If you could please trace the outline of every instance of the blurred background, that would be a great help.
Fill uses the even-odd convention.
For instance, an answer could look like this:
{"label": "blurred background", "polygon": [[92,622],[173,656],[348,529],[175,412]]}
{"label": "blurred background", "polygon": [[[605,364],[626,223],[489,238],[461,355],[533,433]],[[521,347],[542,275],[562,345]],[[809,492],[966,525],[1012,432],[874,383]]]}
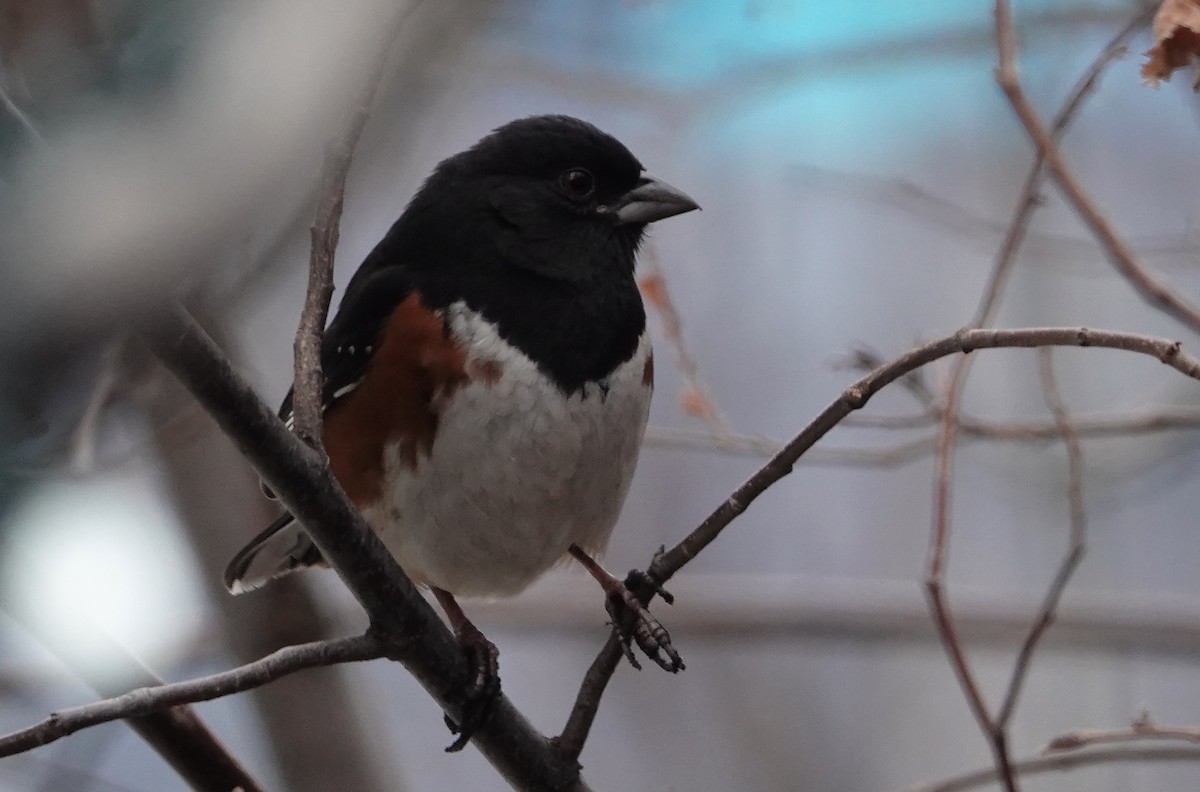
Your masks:
{"label": "blurred background", "polygon": [[[766,459],[756,450],[791,436],[860,374],[845,362],[864,347],[886,359],[971,321],[1034,153],[997,88],[990,2],[899,3],[525,0],[511,2],[0,0],[0,590],[0,731],[20,728],[128,679],[127,663],[91,640],[106,635],[169,681],[225,669],[289,643],[361,630],[365,620],[331,572],[311,572],[234,600],[218,582],[225,561],[274,515],[234,447],[131,337],[130,324],[172,298],[183,298],[269,403],[287,390],[322,151],[357,100],[371,55],[402,12],[400,34],[349,176],[337,278],[342,285],[435,164],[511,118],[542,112],[578,114],[622,139],[654,174],[689,192],[705,210],[655,227],[642,263],[667,284],[698,379],[669,364],[679,352],[661,312],[650,315],[660,360],[650,440],[606,562],[614,571],[647,564],[658,545],[676,543]],[[689,666],[683,675],[619,668],[581,760],[594,789],[893,790],[988,765],[990,758],[927,617],[922,592],[932,497],[931,423],[904,430],[839,427],[671,584],[678,604],[656,608]],[[1011,733],[1020,757],[1072,728],[1122,728],[1146,708],[1159,723],[1200,724],[1200,486],[1200,387],[1151,359],[1100,350],[1061,350],[1054,359],[1066,405],[1079,415],[1176,415],[1181,426],[1085,438],[1088,552],[1035,661]],[[439,710],[399,666],[383,662],[293,676],[255,693],[198,705],[198,713],[270,790],[499,790],[504,784],[474,749],[448,756]],[[1060,442],[966,438],[956,462],[949,590],[986,697],[998,703],[1016,650],[1068,543],[1067,458]],[[1144,29],[1088,99],[1062,146],[1082,182],[1148,267],[1184,296],[1199,301],[1200,116],[1187,74],[1155,91],[1140,84]],[[1196,334],[1144,304],[1049,185],[995,320],[999,325],[1085,325],[1179,338],[1195,353]],[[563,569],[512,601],[470,604],[469,613],[501,650],[505,691],[543,733],[560,732],[582,675],[607,635],[603,605],[587,577]],[[1016,4],[1024,87],[1049,118],[1106,43],[1144,8],[1127,0],[1028,0]],[[0,790],[182,791],[184,783],[123,724],[98,727],[0,763]],[[1049,422],[1032,351],[979,352],[963,403],[968,415],[1001,424]],[[1200,764],[1147,762],[1028,779],[1025,790],[1187,789],[1200,782]],[[870,416],[922,416],[930,406],[894,385],[868,406]],[[936,402],[951,366],[948,361],[922,373]]]}

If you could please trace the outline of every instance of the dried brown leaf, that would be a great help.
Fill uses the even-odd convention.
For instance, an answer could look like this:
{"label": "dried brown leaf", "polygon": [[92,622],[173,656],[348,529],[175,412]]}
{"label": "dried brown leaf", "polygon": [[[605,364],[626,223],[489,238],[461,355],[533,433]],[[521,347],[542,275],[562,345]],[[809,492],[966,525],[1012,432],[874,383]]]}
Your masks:
{"label": "dried brown leaf", "polygon": [[1166,81],[1175,70],[1189,66],[1195,56],[1200,56],[1200,0],[1164,0],[1156,13],[1153,27],[1155,44],[1146,54],[1149,58],[1140,71],[1148,84],[1156,86],[1162,81]]}

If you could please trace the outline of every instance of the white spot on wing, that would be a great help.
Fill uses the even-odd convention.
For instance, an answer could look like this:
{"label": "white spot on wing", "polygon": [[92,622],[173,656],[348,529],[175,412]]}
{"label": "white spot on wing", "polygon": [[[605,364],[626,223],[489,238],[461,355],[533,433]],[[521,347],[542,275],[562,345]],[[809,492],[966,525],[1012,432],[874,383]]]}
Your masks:
{"label": "white spot on wing", "polygon": [[361,377],[359,380],[344,386],[334,391],[332,395],[332,399],[335,400],[355,390],[361,382]]}

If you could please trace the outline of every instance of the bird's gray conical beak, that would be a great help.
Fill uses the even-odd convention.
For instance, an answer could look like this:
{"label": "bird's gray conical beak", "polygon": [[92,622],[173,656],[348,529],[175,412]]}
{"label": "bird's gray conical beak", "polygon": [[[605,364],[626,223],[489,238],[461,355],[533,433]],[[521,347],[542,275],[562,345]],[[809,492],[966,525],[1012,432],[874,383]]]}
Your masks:
{"label": "bird's gray conical beak", "polygon": [[638,186],[626,193],[609,209],[615,216],[617,224],[647,224],[700,208],[697,203],[683,192],[662,181],[647,176],[642,178]]}

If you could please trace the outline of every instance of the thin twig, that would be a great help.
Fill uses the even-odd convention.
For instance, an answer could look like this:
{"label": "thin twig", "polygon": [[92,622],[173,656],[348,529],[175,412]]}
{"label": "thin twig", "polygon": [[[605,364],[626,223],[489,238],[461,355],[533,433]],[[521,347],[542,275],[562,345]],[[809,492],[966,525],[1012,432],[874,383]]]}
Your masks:
{"label": "thin twig", "polygon": [[614,633],[608,636],[605,644],[585,674],[568,719],[561,734],[557,739],[558,747],[567,759],[577,759],[582,751],[599,708],[603,694],[624,654],[620,637]]}
{"label": "thin twig", "polygon": [[[1125,333],[1077,328],[1024,328],[1020,329],[964,329],[953,335],[924,344],[879,367],[847,388],[769,461],[740,486],[685,538],[668,551],[656,555],[648,570],[648,576],[663,584],[707,546],[763,492],[791,472],[796,462],[817,442],[851,413],[861,408],[880,390],[924,365],[953,354],[991,348],[1029,348],[1047,346],[1102,347],[1139,353],[1155,358],[1193,379],[1200,379],[1200,359],[1183,352],[1178,341]],[[611,674],[616,667],[620,648],[609,641],[581,685],[581,694],[594,690],[598,684],[591,674]],[[585,707],[575,707],[562,733],[572,735],[572,745],[583,745],[579,733],[596,713]],[[648,602],[649,592],[637,592],[642,601]]]}
{"label": "thin twig", "polygon": [[1161,726],[1153,722],[1148,713],[1144,712],[1128,728],[1107,730],[1078,730],[1064,734],[1051,740],[1041,751],[1042,755],[1077,751],[1094,745],[1127,743],[1145,740],[1176,740],[1196,743],[1200,743],[1200,726]]}
{"label": "thin twig", "polygon": [[[1009,761],[1006,729],[993,719],[965,655],[944,590],[944,579],[950,520],[953,461],[960,424],[959,416],[962,394],[973,360],[964,356],[955,365],[947,388],[936,446],[936,469],[933,498],[933,526],[931,532],[926,591],[932,616],[953,669],[973,714],[992,747],[999,775],[1007,792],[1017,792],[1017,783]],[[1033,213],[1038,204],[1038,191],[1044,166],[1044,152],[1032,164],[972,323],[973,327],[984,327],[992,322]],[[1104,68],[1124,49],[1123,42],[1149,18],[1140,11],[1106,46],[1085,72],[1058,113],[1054,123],[1053,136],[1058,137],[1066,130],[1094,88]],[[1012,30],[999,24],[999,15],[996,33],[998,48],[1003,52],[1013,52]],[[1014,678],[1002,720],[1007,723],[1022,675]],[[1036,625],[1022,651],[1031,651],[1041,633]]]}
{"label": "thin twig", "polygon": [[135,689],[121,695],[93,703],[56,712],[38,724],[0,737],[0,757],[13,755],[53,742],[83,729],[118,720],[146,715],[174,706],[219,698],[262,686],[282,677],[308,668],[375,659],[387,655],[387,645],[372,633],[364,635],[285,647],[258,660],[221,673],[177,683]]}
{"label": "thin twig", "polygon": [[[1186,406],[1116,413],[1102,413],[1076,416],[1073,424],[1079,438],[1108,438],[1168,431],[1200,429],[1200,408]],[[755,435],[728,434],[652,426],[645,431],[644,446],[658,448],[703,451],[735,456],[770,458],[785,445],[782,440]],[[815,448],[797,462],[815,466],[890,467],[905,464],[932,453],[936,446],[936,435],[892,445],[857,447]],[[1055,421],[994,422],[962,416],[961,410],[958,423],[959,443],[984,441],[1041,444],[1062,439]],[[897,416],[900,420],[892,423],[891,416],[848,416],[840,425],[848,427],[893,430],[908,430],[919,424],[909,416]],[[940,420],[935,414],[923,422],[927,425]],[[855,417],[875,420],[850,422]]]}
{"label": "thin twig", "polygon": [[[1027,236],[1030,218],[1040,204],[1039,195],[1045,168],[1045,151],[1039,149],[1031,166],[1012,217],[1009,222],[995,262],[972,324],[976,326],[985,326],[991,323],[999,305],[1004,286],[1015,262],[1017,252]],[[1124,55],[1128,40],[1149,23],[1153,15],[1153,9],[1139,10],[1128,22],[1101,50],[1076,83],[1051,123],[1050,135],[1056,142],[1066,132],[1082,107],[1084,100],[1094,92],[1105,69],[1115,60]]]}
{"label": "thin twig", "polygon": [[[194,792],[226,792],[239,787],[245,792],[264,792],[264,788],[186,703],[179,703],[152,711],[123,715],[126,725],[169,765]],[[8,607],[8,614],[27,628],[41,643],[86,684],[102,697],[111,697],[134,687],[160,686],[163,681],[107,631],[94,625],[77,625],[69,641],[56,631],[46,629],[45,623],[24,607]]]}
{"label": "thin twig", "polygon": [[[1111,437],[1181,429],[1200,428],[1200,408],[1189,406],[1173,406],[1154,409],[1123,412],[1083,414],[1074,417],[1075,431],[1081,437]],[[1040,442],[1059,439],[1061,435],[1055,421],[1014,421],[998,422],[967,416],[960,411],[958,420],[960,434],[965,437],[1002,441],[1025,442]],[[849,419],[842,425],[873,429],[902,430],[917,428],[921,425],[916,416],[850,416],[869,420],[850,423]],[[925,426],[940,421],[939,413],[925,418]]]}
{"label": "thin twig", "polygon": [[767,487],[788,473],[801,455],[850,413],[861,408],[880,390],[915,369],[952,354],[992,348],[1033,348],[1042,346],[1101,347],[1139,353],[1155,358],[1191,378],[1200,379],[1200,359],[1182,351],[1181,342],[1136,334],[1083,328],[1022,328],[1018,329],[964,329],[952,335],[922,345],[880,367],[847,388],[769,462],[731,495],[729,499],[684,540],[654,561],[650,571],[655,580],[664,582],[710,542]]}
{"label": "thin twig", "polygon": [[1057,608],[1067,584],[1083,557],[1086,537],[1086,514],[1083,503],[1082,486],[1084,467],[1083,453],[1079,438],[1058,387],[1053,371],[1051,349],[1039,349],[1040,370],[1046,401],[1058,425],[1067,451],[1068,463],[1068,477],[1067,494],[1070,518],[1070,535],[1067,551],[1046,594],[1039,613],[1018,654],[995,725],[997,731],[1004,732],[1010,723],[1036,645],[1056,618]]}
{"label": "thin twig", "polygon": [[1007,0],[997,0],[995,5],[996,39],[999,61],[996,78],[1015,114],[1045,159],[1046,166],[1062,192],[1085,224],[1097,238],[1120,273],[1125,277],[1144,300],[1196,332],[1200,332],[1200,311],[1175,293],[1172,289],[1149,273],[1138,261],[1136,256],[1085,192],[1063,159],[1053,136],[1046,129],[1024,92],[1017,72],[1015,38],[1010,6]]}
{"label": "thin twig", "polygon": [[[1011,761],[1011,766],[1014,773],[1021,776],[1032,776],[1054,771],[1068,771],[1076,768],[1124,763],[1168,762],[1181,761],[1200,761],[1200,748],[1183,747],[1177,748],[1137,748],[1124,747],[1118,748],[1043,756]],[[904,792],[961,792],[991,785],[999,778],[995,766],[942,780],[908,787]]]}
{"label": "thin twig", "polygon": [[[644,446],[673,449],[714,452],[734,456],[769,458],[778,453],[785,445],[782,441],[756,436],[673,429],[661,427],[649,427],[644,438]],[[816,466],[893,467],[927,455],[933,447],[931,438],[920,438],[914,441],[887,446],[855,448],[820,448],[811,450],[798,463]]]}
{"label": "thin twig", "polygon": [[958,426],[957,416],[963,388],[971,363],[964,357],[954,369],[947,392],[943,418],[936,444],[933,519],[925,584],[926,597],[937,632],[972,713],[983,731],[990,737],[998,772],[1007,792],[1016,792],[1016,781],[1013,774],[1002,732],[997,740],[992,716],[969,664],[944,589],[949,529],[953,462]]}
{"label": "thin twig", "polygon": [[344,204],[345,186],[354,151],[366,123],[396,36],[410,13],[420,3],[412,3],[400,12],[389,33],[381,42],[355,108],[344,131],[327,149],[322,169],[317,211],[310,230],[311,244],[306,298],[294,343],[294,393],[292,406],[294,432],[311,447],[322,448],[322,391],[321,344],[333,292],[334,257],[340,235],[340,225]]}
{"label": "thin twig", "polygon": [[919,414],[903,415],[861,415],[849,416],[842,425],[848,428],[902,430],[926,428],[935,425],[940,419],[940,412],[935,408],[927,412]]}
{"label": "thin twig", "polygon": [[[834,370],[850,370],[865,374],[879,368],[887,360],[874,351],[863,346],[857,346],[847,354],[834,360]],[[902,386],[928,413],[935,414],[938,402],[937,396],[926,382],[923,371],[917,370],[906,375],[901,381]]]}

